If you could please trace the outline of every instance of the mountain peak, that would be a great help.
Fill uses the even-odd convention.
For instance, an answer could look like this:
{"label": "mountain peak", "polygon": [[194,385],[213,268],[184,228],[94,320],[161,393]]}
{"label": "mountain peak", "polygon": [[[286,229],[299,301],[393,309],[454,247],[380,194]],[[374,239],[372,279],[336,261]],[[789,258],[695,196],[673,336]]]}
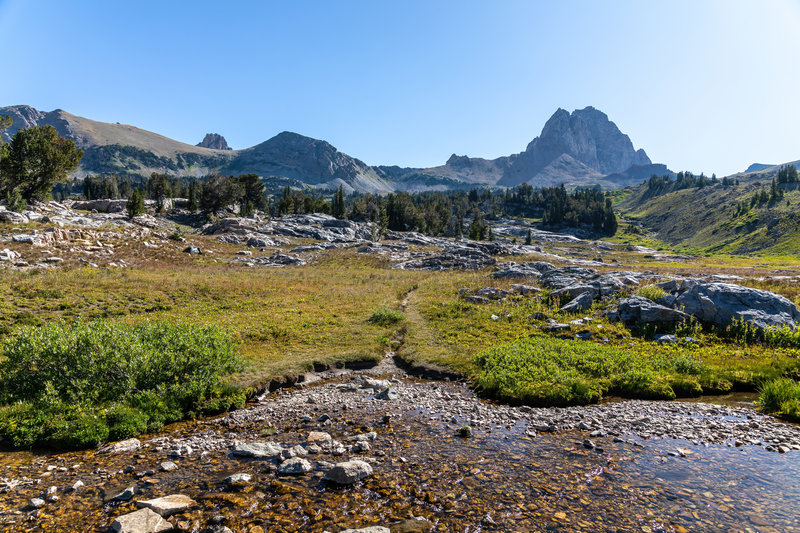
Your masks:
{"label": "mountain peak", "polygon": [[221,135],[216,133],[207,133],[202,141],[195,146],[201,147],[220,150],[232,150],[227,143],[225,138]]}
{"label": "mountain peak", "polygon": [[560,107],[546,123],[539,137],[534,139],[507,170],[499,184],[509,186],[513,186],[525,182],[536,182],[537,175],[542,172],[554,161],[565,154],[599,174],[609,174],[623,172],[634,165],[648,165],[652,162],[643,150],[635,150],[629,137],[621,132],[605,113],[591,106],[569,113]]}

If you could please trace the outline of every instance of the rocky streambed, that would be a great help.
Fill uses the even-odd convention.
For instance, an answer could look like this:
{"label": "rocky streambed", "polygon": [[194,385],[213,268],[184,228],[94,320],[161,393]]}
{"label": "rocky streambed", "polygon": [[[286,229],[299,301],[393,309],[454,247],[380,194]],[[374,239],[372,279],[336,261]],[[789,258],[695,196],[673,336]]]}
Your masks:
{"label": "rocky streambed", "polygon": [[[107,531],[118,518],[137,512],[157,517],[149,530],[261,532],[265,531],[331,531],[380,526],[392,531],[799,531],[797,509],[800,504],[800,428],[761,415],[751,407],[679,402],[611,401],[588,407],[539,409],[498,405],[479,400],[461,383],[330,373],[312,384],[268,394],[247,408],[221,417],[174,425],[162,432],[104,450],[48,455],[12,452],[0,455],[0,525],[4,531]],[[122,531],[148,531],[124,525]]]}

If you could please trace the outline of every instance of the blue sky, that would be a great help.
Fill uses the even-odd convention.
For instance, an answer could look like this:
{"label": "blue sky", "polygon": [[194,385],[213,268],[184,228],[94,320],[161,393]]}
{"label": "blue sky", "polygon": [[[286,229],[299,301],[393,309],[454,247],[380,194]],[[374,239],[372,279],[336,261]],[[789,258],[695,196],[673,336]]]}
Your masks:
{"label": "blue sky", "polygon": [[371,1],[202,2],[157,1],[119,2],[0,0],[0,50],[3,72],[0,105],[28,104],[43,110],[61,109],[100,121],[129,123],[195,145],[207,131],[222,133],[234,148],[248,148],[286,129],[325,140],[370,164],[425,166],[441,165],[452,153],[491,158],[523,150],[558,107],[570,110],[591,105],[607,113],[654,161],[668,164],[673,169],[727,175],[755,162],[779,163],[800,158],[800,0],[636,1]]}

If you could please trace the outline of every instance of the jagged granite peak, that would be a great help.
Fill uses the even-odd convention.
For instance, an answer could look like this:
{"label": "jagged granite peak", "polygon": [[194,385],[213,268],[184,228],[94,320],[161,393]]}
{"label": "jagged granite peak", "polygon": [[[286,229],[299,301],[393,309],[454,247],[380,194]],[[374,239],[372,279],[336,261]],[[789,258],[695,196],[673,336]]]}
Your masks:
{"label": "jagged granite peak", "polygon": [[621,132],[605,113],[590,106],[570,113],[560,107],[546,123],[539,137],[531,141],[524,152],[518,154],[498,184],[512,186],[527,182],[537,185],[537,175],[553,162],[565,154],[601,175],[623,172],[634,165],[648,165],[652,162],[643,150],[635,150],[629,137]]}
{"label": "jagged granite peak", "polygon": [[226,140],[222,135],[215,133],[207,133],[202,141],[195,146],[201,147],[220,150],[232,150],[228,144]]}

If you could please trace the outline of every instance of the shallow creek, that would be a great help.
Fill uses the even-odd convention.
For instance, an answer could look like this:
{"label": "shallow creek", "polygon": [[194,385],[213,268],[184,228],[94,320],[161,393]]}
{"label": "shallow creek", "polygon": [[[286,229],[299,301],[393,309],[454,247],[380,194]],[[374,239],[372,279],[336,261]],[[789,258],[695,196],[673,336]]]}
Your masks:
{"label": "shallow creek", "polygon": [[[140,450],[103,455],[93,451],[48,455],[14,452],[0,453],[0,527],[4,531],[106,531],[115,517],[136,510],[135,503],[111,500],[124,488],[136,487],[135,501],[177,493],[189,495],[198,505],[169,519],[179,531],[200,532],[221,524],[238,533],[259,526],[265,531],[340,531],[348,527],[387,526],[414,517],[424,517],[439,531],[563,531],[654,532],[715,531],[790,532],[800,530],[800,450],[768,451],[761,445],[701,442],[672,438],[642,438],[640,432],[616,430],[601,417],[624,416],[613,411],[588,408],[543,411],[494,405],[477,400],[463,384],[402,379],[392,384],[399,398],[379,401],[350,375],[268,395],[259,403],[227,416],[174,425],[159,434],[142,437]],[[286,448],[304,443],[310,431],[325,431],[346,445],[349,437],[371,430],[378,434],[367,451],[335,457],[324,453],[304,456],[316,468],[304,476],[278,476],[274,459],[241,459],[230,454],[234,441],[279,443]],[[800,438],[799,429],[766,418],[747,407],[717,411],[704,404],[685,403],[680,414],[687,420],[703,419],[713,427],[756,421],[761,430],[775,428]],[[319,461],[335,462],[356,458],[371,461],[375,474],[348,487],[335,487],[323,481]],[[613,402],[639,428],[643,423],[637,410],[657,403]],[[242,490],[231,490],[222,479],[237,472],[252,474],[252,482]],[[56,486],[58,500],[35,510],[28,505],[32,498],[42,498],[48,487]],[[473,437],[462,438],[455,434],[463,424],[473,424]],[[173,461],[179,468],[166,473],[158,469],[163,461]],[[650,410],[648,414],[652,436],[661,422]],[[86,485],[74,491],[68,489],[79,479]],[[586,423],[581,430],[575,424],[576,413]],[[319,422],[320,415],[329,415],[330,422]]]}

